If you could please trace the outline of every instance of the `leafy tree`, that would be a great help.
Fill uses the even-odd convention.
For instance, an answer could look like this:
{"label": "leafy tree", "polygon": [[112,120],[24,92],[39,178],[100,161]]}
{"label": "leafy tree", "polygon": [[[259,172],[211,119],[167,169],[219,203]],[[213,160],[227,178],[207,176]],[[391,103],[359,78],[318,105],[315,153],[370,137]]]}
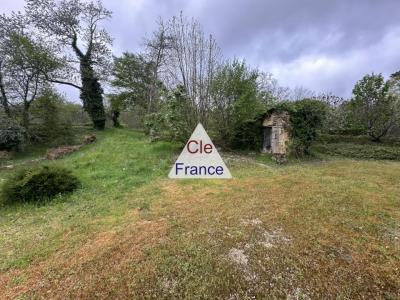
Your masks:
{"label": "leafy tree", "polygon": [[160,139],[166,139],[175,141],[184,144],[190,136],[191,133],[197,124],[197,119],[187,119],[188,114],[188,110],[192,109],[189,98],[184,87],[179,85],[176,89],[168,93],[166,100],[161,106],[159,112],[147,115],[145,121],[145,125],[148,133],[153,140]]}
{"label": "leafy tree", "polygon": [[244,129],[252,126],[244,126],[243,124],[249,124],[255,120],[261,113],[265,111],[265,108],[261,101],[261,97],[258,88],[258,78],[259,74],[257,70],[253,70],[248,67],[244,61],[233,60],[227,63],[220,68],[214,78],[212,88],[212,95],[214,100],[211,125],[216,131],[217,142],[221,145],[229,147],[233,147],[245,144],[239,141],[244,136],[251,133]]}
{"label": "leafy tree", "polygon": [[[151,104],[153,104],[153,109],[156,106],[150,100],[151,93],[150,93],[153,82],[153,67],[151,63],[147,62],[143,56],[125,52],[121,57],[115,57],[114,60],[113,73],[112,71],[113,78],[111,82],[112,86],[116,88],[119,92],[119,98],[124,101],[126,106],[133,106],[138,105],[146,109],[147,113],[151,111]],[[155,103],[155,98],[151,100]]]}
{"label": "leafy tree", "polygon": [[6,90],[5,86],[4,71],[4,60],[1,59],[0,62],[0,101],[1,105],[3,108],[6,115],[10,118],[11,118],[11,114],[9,101]]}
{"label": "leafy tree", "polygon": [[62,96],[55,91],[49,88],[47,88],[39,95],[32,107],[31,112],[34,121],[31,127],[30,134],[32,141],[41,143],[62,144],[73,142],[72,127],[72,123],[65,114],[66,110],[65,108],[66,104]]}
{"label": "leafy tree", "polygon": [[396,71],[398,72],[393,73],[390,77],[389,83],[390,82],[392,89],[392,93],[393,91],[396,95],[400,95],[400,71]]}
{"label": "leafy tree", "polygon": [[373,141],[379,142],[388,132],[393,126],[399,122],[399,99],[397,95],[391,92],[391,86],[390,81],[385,81],[383,76],[380,74],[374,74],[368,75],[367,73],[361,80],[357,82],[353,90],[354,97],[351,102],[352,116],[351,116],[359,125],[362,130],[371,137]]}
{"label": "leafy tree", "polygon": [[[103,102],[103,90],[100,83],[101,77],[108,74],[111,38],[105,29],[100,27],[100,22],[111,17],[111,12],[102,6],[101,2],[84,2],[80,0],[63,0],[59,2],[52,0],[27,0],[26,9],[31,21],[39,31],[48,44],[52,45],[54,50],[57,54],[58,60],[63,63],[62,71],[53,72],[46,76],[47,80],[54,83],[65,84],[79,89],[84,108],[90,116],[96,129],[104,129],[106,117]],[[78,73],[80,78],[80,84],[76,81]]]}
{"label": "leafy tree", "polygon": [[28,130],[30,123],[29,112],[32,102],[36,99],[38,94],[47,86],[45,76],[50,72],[57,70],[59,65],[51,54],[49,49],[45,47],[43,42],[34,38],[34,33],[26,26],[27,20],[24,15],[14,13],[9,17],[4,15],[0,17],[0,96],[2,105],[6,114],[10,117],[16,118],[15,113],[12,115],[10,106],[16,106],[22,110],[22,125]]}
{"label": "leafy tree", "polygon": [[189,97],[184,86],[178,86],[173,92],[169,94],[166,102],[165,119],[165,123],[167,128],[169,128],[169,134],[171,139],[182,143],[186,143],[187,139],[189,138],[192,131],[197,124],[197,120],[188,118],[190,114],[186,113],[191,109]]}

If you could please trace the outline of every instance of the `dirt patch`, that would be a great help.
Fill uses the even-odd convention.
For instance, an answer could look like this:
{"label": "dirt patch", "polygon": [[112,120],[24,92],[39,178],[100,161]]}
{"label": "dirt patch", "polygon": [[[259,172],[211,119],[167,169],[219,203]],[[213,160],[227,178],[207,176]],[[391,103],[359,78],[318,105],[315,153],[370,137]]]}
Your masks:
{"label": "dirt patch", "polygon": [[255,282],[258,278],[257,274],[253,272],[249,265],[249,256],[245,254],[245,250],[234,248],[233,248],[229,250],[228,257],[231,262],[235,265],[238,270],[238,273],[243,275],[243,277],[246,281],[250,281]]}
{"label": "dirt patch", "polygon": [[[255,244],[260,245],[266,248],[271,248],[279,244],[287,244],[291,242],[291,238],[284,233],[282,228],[279,228],[271,230],[265,230],[263,227],[263,223],[260,219],[256,218],[254,219],[244,219],[240,222],[247,226],[252,226],[258,229],[257,232],[260,237],[256,240]],[[250,248],[252,245],[246,243],[246,248]]]}
{"label": "dirt patch", "polygon": [[238,265],[245,266],[247,266],[248,262],[248,257],[244,254],[244,250],[234,248],[229,250],[229,257],[231,260],[233,262]]}
{"label": "dirt patch", "polygon": [[310,300],[312,299],[299,288],[295,288],[293,292],[289,293],[286,298],[286,300]]}
{"label": "dirt patch", "polygon": [[90,144],[96,141],[96,136],[93,134],[89,134],[91,135],[86,135],[84,138],[83,144],[88,145],[86,144]]}
{"label": "dirt patch", "polygon": [[0,159],[8,159],[12,158],[12,153],[8,151],[0,151]]}
{"label": "dirt patch", "polygon": [[80,148],[81,150],[82,145],[77,145],[73,146],[65,146],[52,149],[48,150],[46,157],[49,160],[55,160],[63,157],[68,154],[70,154],[79,150]]}
{"label": "dirt patch", "polygon": [[46,158],[49,160],[55,160],[63,157],[66,155],[70,154],[79,150],[85,145],[93,143],[96,141],[96,136],[92,134],[90,135],[86,135],[84,138],[83,143],[79,145],[67,146],[60,147],[52,149],[50,149],[47,153]]}
{"label": "dirt patch", "polygon": [[246,219],[242,220],[242,224],[247,225],[257,226],[262,225],[262,221],[257,218],[255,219]]}
{"label": "dirt patch", "polygon": [[391,241],[396,245],[400,246],[400,226],[393,228],[387,231],[386,236],[387,239]]}
{"label": "dirt patch", "polygon": [[273,247],[278,244],[286,244],[288,243],[292,240],[284,234],[282,229],[280,228],[279,228],[274,230],[268,231],[265,230],[262,234],[261,238],[258,242],[259,245],[261,245],[266,248],[270,248]]}

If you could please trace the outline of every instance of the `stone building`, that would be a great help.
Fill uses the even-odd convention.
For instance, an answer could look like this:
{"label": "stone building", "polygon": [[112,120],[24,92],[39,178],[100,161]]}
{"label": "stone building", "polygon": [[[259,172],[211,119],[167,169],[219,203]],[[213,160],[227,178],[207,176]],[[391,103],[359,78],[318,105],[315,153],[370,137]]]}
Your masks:
{"label": "stone building", "polygon": [[264,118],[263,125],[263,147],[262,151],[265,153],[270,153],[274,155],[284,155],[288,152],[289,132],[289,114],[286,112],[277,112],[272,110],[267,113]]}

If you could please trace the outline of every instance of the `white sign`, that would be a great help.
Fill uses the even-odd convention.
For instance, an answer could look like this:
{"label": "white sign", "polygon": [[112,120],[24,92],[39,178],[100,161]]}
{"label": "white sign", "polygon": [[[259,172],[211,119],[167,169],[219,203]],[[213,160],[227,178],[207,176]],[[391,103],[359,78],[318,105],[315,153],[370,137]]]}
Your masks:
{"label": "white sign", "polygon": [[180,179],[228,179],[232,178],[230,172],[226,166],[203,126],[199,123],[189,139],[180,155],[173,166],[169,174],[169,178]]}

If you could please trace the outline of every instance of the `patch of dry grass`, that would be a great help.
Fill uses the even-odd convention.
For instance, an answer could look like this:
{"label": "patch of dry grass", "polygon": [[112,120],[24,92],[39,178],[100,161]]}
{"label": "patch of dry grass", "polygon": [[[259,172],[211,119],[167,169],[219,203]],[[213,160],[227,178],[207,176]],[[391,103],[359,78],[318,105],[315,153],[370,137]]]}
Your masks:
{"label": "patch of dry grass", "polygon": [[[400,173],[399,164],[392,163],[335,161],[325,164],[300,165],[272,170],[255,171],[259,176],[251,176],[252,170],[241,168],[237,173],[236,179],[228,182],[166,182],[163,187],[165,197],[163,206],[157,213],[174,220],[174,229],[169,247],[153,251],[148,262],[154,264],[154,273],[143,275],[147,280],[139,283],[136,290],[138,298],[167,298],[172,295],[178,298],[213,298],[232,299],[261,298],[265,296],[280,298],[370,298],[395,299],[400,296],[399,246],[395,240],[388,238],[388,234],[399,220],[399,194],[398,177]],[[164,280],[175,283],[169,295],[158,283]]]}

